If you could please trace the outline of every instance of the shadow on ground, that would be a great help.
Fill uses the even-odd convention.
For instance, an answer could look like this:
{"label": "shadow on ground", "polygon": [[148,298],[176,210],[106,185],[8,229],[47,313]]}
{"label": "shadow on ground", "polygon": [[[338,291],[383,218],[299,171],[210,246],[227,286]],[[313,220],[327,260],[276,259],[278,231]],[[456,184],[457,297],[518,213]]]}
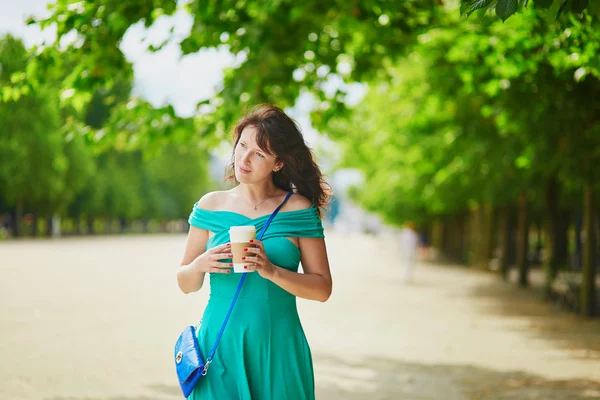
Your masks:
{"label": "shadow on ground", "polygon": [[[506,400],[579,400],[600,399],[600,383],[586,380],[569,380],[553,381],[520,371],[500,372],[478,367],[457,365],[427,365],[374,357],[363,361],[348,361],[341,358],[324,354],[315,354],[315,372],[317,379],[316,398],[320,400]],[[152,385],[147,387],[153,394],[130,397],[53,397],[45,400],[180,400],[182,396],[178,386]],[[228,400],[225,394],[222,400]]]}
{"label": "shadow on ground", "polygon": [[552,381],[520,371],[500,372],[473,366],[445,365],[427,365],[382,359],[369,359],[364,362],[349,362],[332,356],[315,355],[315,363],[317,378],[317,399],[370,400],[485,400],[520,400],[524,399],[541,400],[577,400],[600,399],[600,383],[586,380]]}
{"label": "shadow on ground", "polygon": [[483,303],[481,311],[484,315],[492,314],[514,318],[525,318],[527,323],[521,326],[507,329],[515,329],[525,335],[552,341],[559,347],[569,350],[574,358],[587,359],[600,359],[600,319],[591,319],[582,317],[560,309],[548,301],[544,300],[542,288],[522,288],[512,282],[504,282],[499,278],[490,282],[481,284],[472,289],[468,295],[479,298],[490,300]]}

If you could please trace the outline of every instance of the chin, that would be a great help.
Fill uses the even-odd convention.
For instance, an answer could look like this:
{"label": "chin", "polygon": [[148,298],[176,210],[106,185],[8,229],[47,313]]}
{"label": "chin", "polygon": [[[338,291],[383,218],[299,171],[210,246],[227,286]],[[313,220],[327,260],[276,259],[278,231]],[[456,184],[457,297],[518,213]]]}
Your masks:
{"label": "chin", "polygon": [[249,183],[249,181],[248,177],[241,174],[236,171],[235,175],[235,179],[240,183]]}

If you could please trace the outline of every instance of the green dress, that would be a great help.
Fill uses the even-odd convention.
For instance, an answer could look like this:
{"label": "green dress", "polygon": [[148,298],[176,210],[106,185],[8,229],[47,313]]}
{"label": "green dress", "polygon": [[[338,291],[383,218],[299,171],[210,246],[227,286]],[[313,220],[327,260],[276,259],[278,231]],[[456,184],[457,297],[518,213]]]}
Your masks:
{"label": "green dress", "polygon": [[[311,353],[297,312],[296,297],[273,283],[263,278],[255,271],[247,276],[207,375],[201,379],[188,399],[195,400],[238,400],[307,400],[314,399],[314,376]],[[307,209],[278,213],[267,229],[262,239],[266,253],[273,264],[297,272],[301,257],[300,251],[287,237],[323,238],[323,228],[315,205]],[[230,274],[210,273],[210,299],[205,309],[197,336],[202,356],[206,357],[214,344],[242,275],[234,272]],[[189,225],[216,233],[207,243],[207,249],[229,242],[229,231],[230,226],[255,225],[258,234],[270,215],[253,219],[231,211],[212,211],[199,208],[196,203],[189,218]]]}

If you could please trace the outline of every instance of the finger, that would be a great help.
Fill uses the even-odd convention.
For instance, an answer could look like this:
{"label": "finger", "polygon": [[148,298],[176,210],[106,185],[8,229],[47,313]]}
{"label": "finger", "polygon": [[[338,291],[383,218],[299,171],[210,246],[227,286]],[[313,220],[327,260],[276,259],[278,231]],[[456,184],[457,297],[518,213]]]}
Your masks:
{"label": "finger", "polygon": [[249,241],[251,245],[255,245],[259,248],[264,250],[263,243],[264,242],[254,239]]}
{"label": "finger", "polygon": [[248,265],[244,265],[244,270],[251,271],[255,271],[260,267],[256,264],[246,264]]}
{"label": "finger", "polygon": [[251,247],[247,248],[244,248],[244,252],[259,254],[263,251],[261,248]]}
{"label": "finger", "polygon": [[229,243],[225,243],[225,244],[212,248],[211,251],[218,253],[226,252],[230,251],[231,244]]}
{"label": "finger", "polygon": [[232,272],[228,269],[216,267],[210,267],[209,270],[210,273],[217,273],[228,274]]}
{"label": "finger", "polygon": [[210,258],[211,261],[216,261],[225,259],[229,259],[233,257],[232,253],[216,253],[210,256]]}
{"label": "finger", "polygon": [[229,269],[233,267],[233,264],[231,263],[215,262],[210,265],[211,268],[224,269]]}
{"label": "finger", "polygon": [[261,257],[248,256],[244,256],[246,257],[242,257],[242,261],[250,263],[259,263],[261,259],[259,258]]}

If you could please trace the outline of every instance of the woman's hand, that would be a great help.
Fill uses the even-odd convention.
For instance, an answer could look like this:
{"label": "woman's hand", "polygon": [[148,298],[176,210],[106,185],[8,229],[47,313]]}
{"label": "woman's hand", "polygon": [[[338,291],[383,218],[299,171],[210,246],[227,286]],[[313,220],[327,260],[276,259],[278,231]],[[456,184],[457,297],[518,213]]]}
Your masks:
{"label": "woman's hand", "polygon": [[254,245],[258,247],[249,247],[243,251],[254,254],[254,256],[247,256],[242,258],[243,261],[248,263],[244,268],[250,271],[258,271],[261,277],[265,278],[270,280],[275,273],[276,268],[269,260],[264,249],[264,246],[262,242],[257,240],[250,240],[251,246]]}
{"label": "woman's hand", "polygon": [[220,273],[231,273],[230,268],[234,265],[229,263],[220,262],[220,260],[232,258],[230,243],[226,243],[206,251],[195,259],[191,264],[193,269],[199,272]]}

